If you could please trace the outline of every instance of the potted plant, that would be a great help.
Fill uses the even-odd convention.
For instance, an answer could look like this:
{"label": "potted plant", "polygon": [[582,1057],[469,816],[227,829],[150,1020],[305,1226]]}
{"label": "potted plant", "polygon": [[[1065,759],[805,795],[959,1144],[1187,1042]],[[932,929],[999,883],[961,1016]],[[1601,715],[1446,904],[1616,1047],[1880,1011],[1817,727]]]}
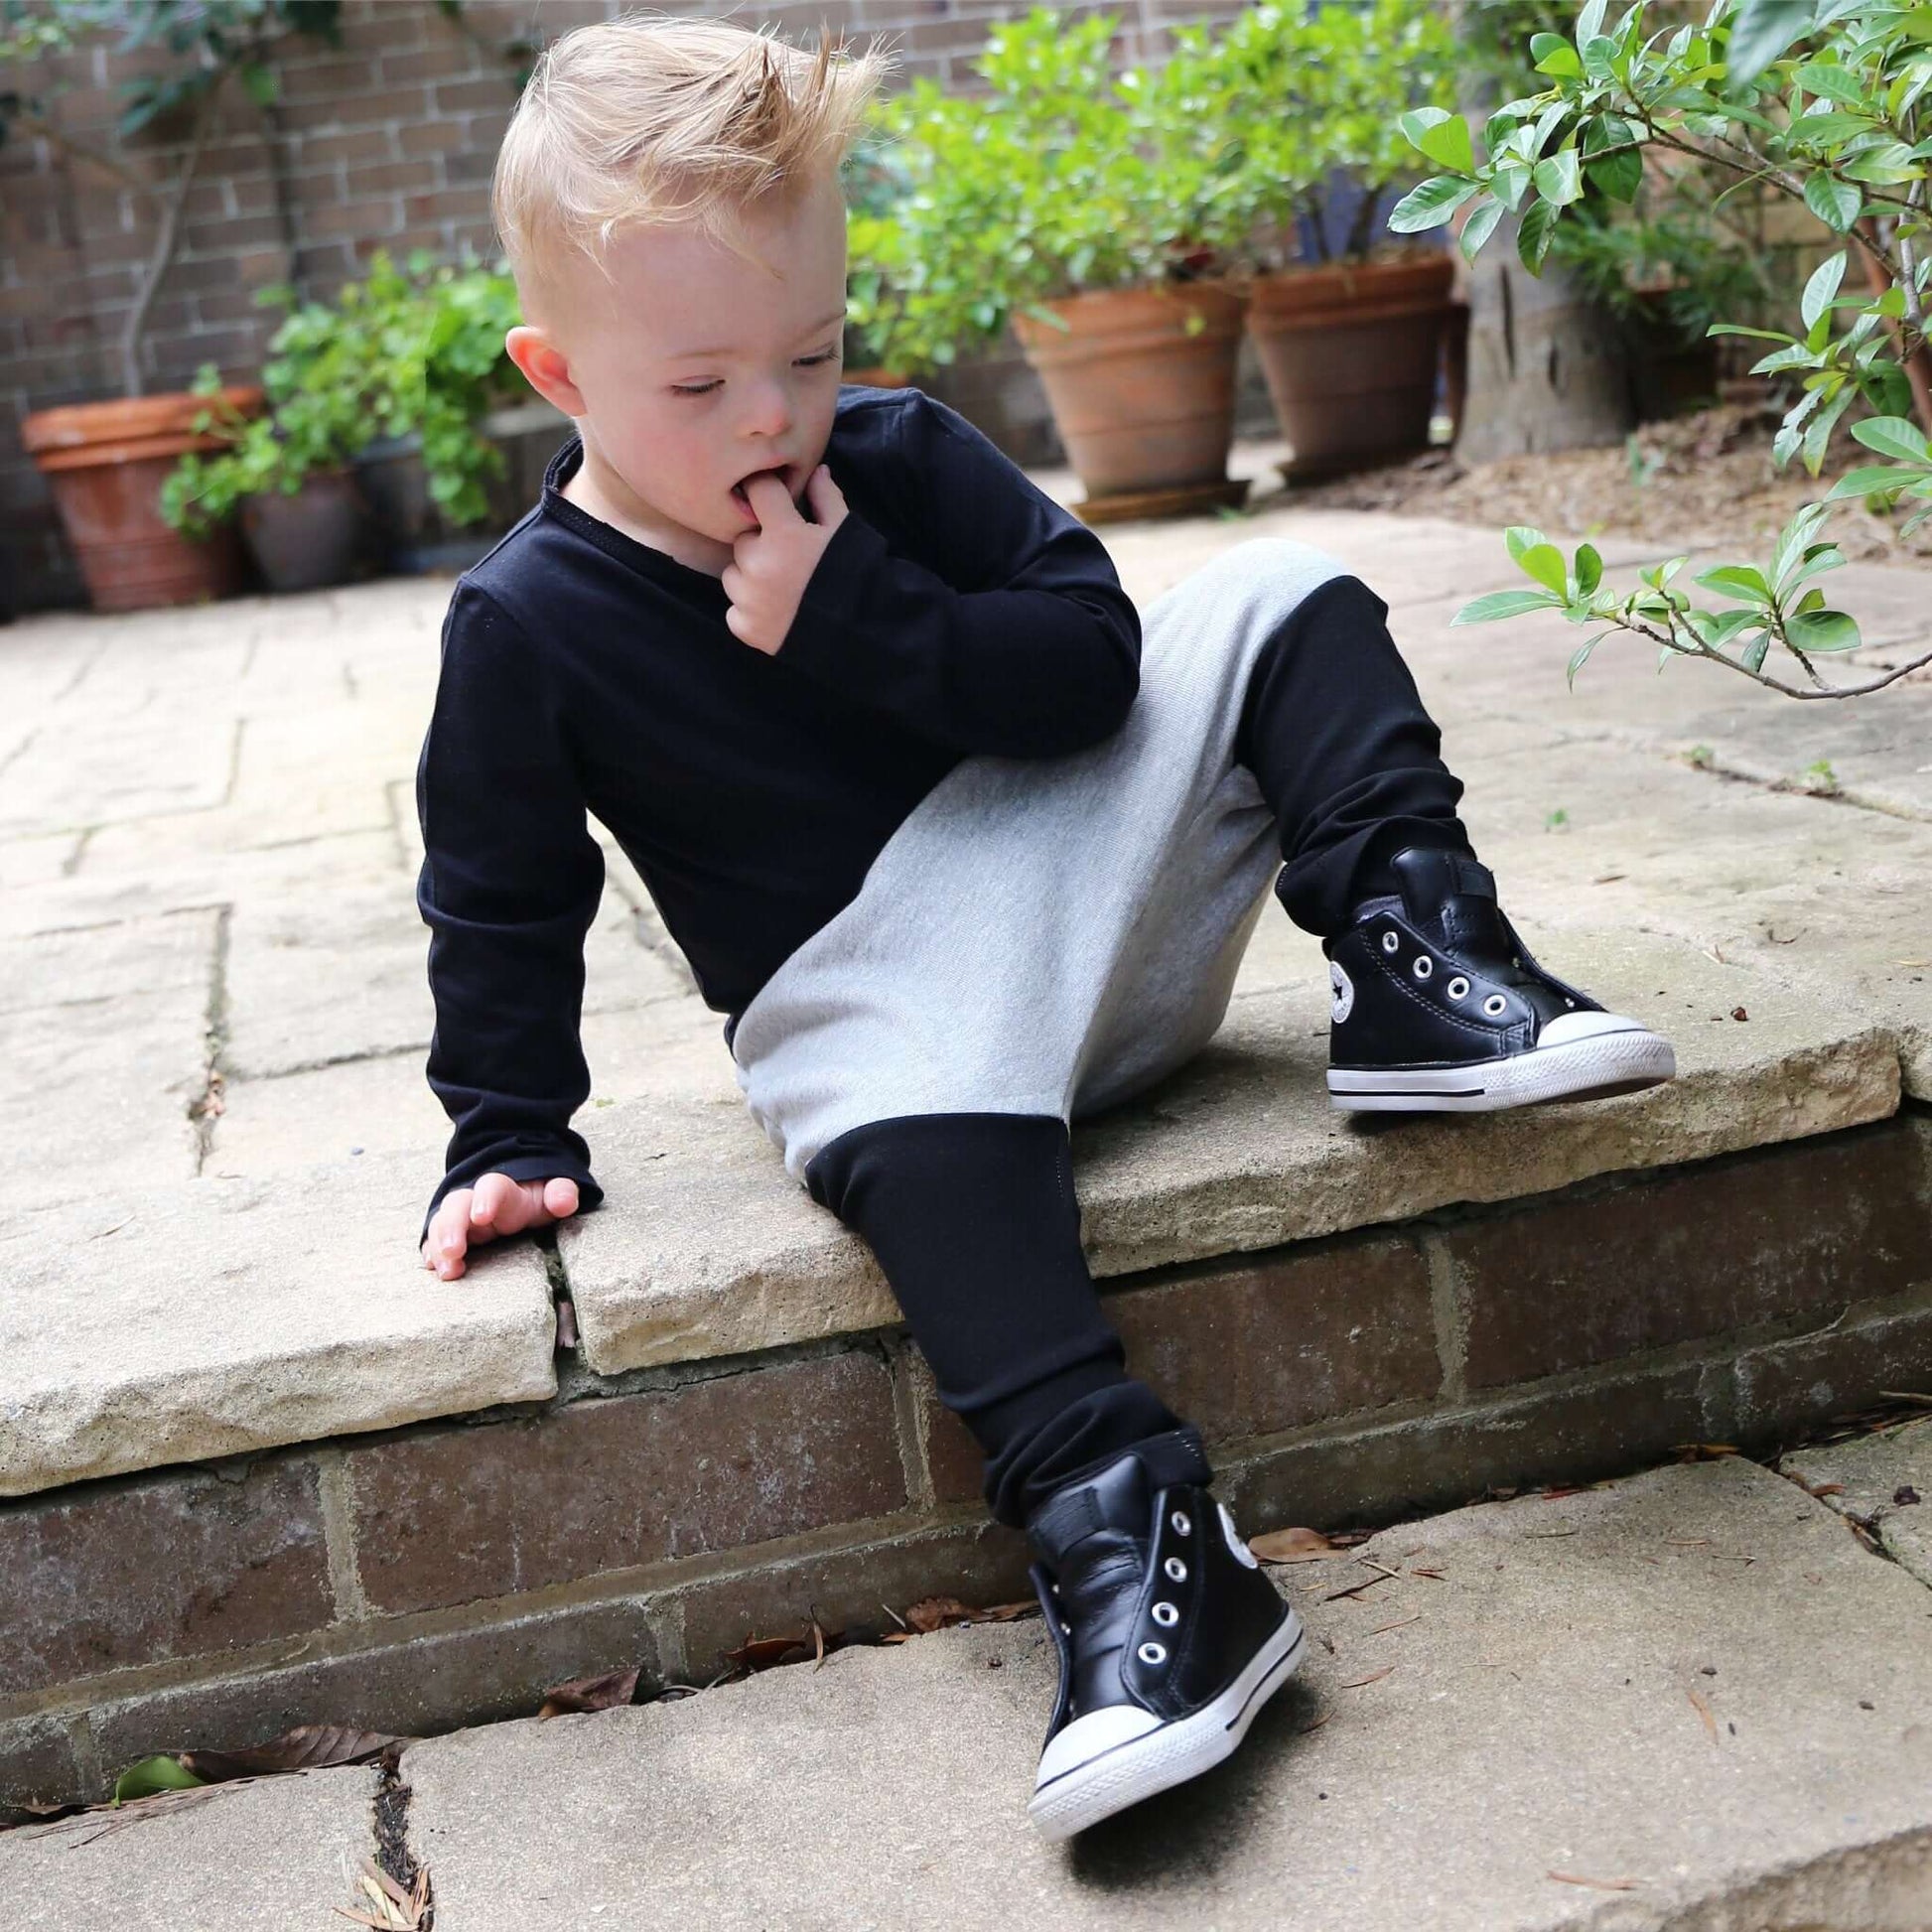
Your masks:
{"label": "potted plant", "polygon": [[442,265],[420,250],[399,270],[384,251],[375,252],[366,282],[343,290],[337,300],[359,334],[372,366],[383,434],[360,453],[357,468],[386,539],[391,567],[411,572],[467,566],[535,498],[545,464],[571,428],[567,418],[528,390],[503,348],[505,334],[520,319],[513,282],[504,269],[473,260]]}
{"label": "potted plant", "polygon": [[1386,196],[1417,177],[1417,158],[1393,122],[1404,107],[1449,105],[1453,98],[1454,45],[1449,24],[1433,0],[1372,0],[1367,7],[1324,0],[1307,11],[1296,1],[1246,9],[1217,38],[1200,29],[1181,30],[1170,65],[1238,147],[1255,225],[1232,259],[1250,276],[1246,325],[1292,455],[1280,468],[1289,481],[1324,477],[1409,456],[1427,449],[1444,339],[1451,320],[1453,263],[1448,251],[1376,240]]}
{"label": "potted plant", "polygon": [[[0,133],[15,123],[119,183],[155,212],[155,239],[117,345],[123,394],[118,399],[69,405],[29,414],[21,424],[22,441],[47,481],[95,609],[119,610],[202,601],[238,587],[241,557],[231,535],[199,544],[169,525],[159,510],[160,486],[182,453],[218,447],[194,427],[207,400],[193,392],[146,394],[139,352],[147,320],[177,250],[186,199],[229,84],[238,82],[258,105],[277,97],[272,56],[284,41],[300,37],[336,42],[338,0],[64,0],[61,6],[31,13],[11,9],[0,27],[0,67],[20,72],[20,83],[0,86]],[[29,83],[46,58],[69,53],[84,32],[120,30],[119,51],[162,56],[166,65],[127,83],[118,134],[123,141],[148,128],[179,141],[180,159],[158,184],[110,152],[88,149],[67,135]],[[225,409],[240,416],[260,406],[260,390],[238,386],[223,392]]]}
{"label": "potted plant", "polygon": [[856,221],[848,232],[858,311],[891,367],[910,371],[952,362],[960,348],[991,345],[1009,325],[1043,385],[1060,438],[1089,494],[1075,509],[1089,521],[1241,502],[1247,483],[1227,480],[1244,295],[1213,270],[1250,222],[1234,152],[1159,72],[1112,73],[1107,53],[1118,22],[1108,14],[1073,23],[1045,6],[994,30],[973,67],[991,97],[944,94],[927,78],[874,108],[905,171],[906,190],[887,215]]}
{"label": "potted plant", "polygon": [[204,540],[235,516],[264,580],[273,592],[312,589],[344,581],[353,574],[366,549],[367,509],[349,464],[375,433],[382,409],[372,392],[377,374],[354,334],[342,328],[339,313],[320,303],[297,304],[293,289],[278,287],[261,291],[256,302],[290,310],[271,344],[271,358],[262,371],[268,414],[247,417],[225,407],[216,370],[205,364],[194,389],[207,404],[195,427],[220,443],[216,452],[185,454],[162,489],[161,511],[171,526]]}
{"label": "potted plant", "polygon": [[855,145],[845,166],[849,256],[867,264],[849,277],[848,312],[842,358],[844,383],[902,388],[911,378],[889,367],[874,321],[886,300],[877,260],[880,229],[890,228],[898,203],[910,192],[905,167],[894,148],[869,131]]}

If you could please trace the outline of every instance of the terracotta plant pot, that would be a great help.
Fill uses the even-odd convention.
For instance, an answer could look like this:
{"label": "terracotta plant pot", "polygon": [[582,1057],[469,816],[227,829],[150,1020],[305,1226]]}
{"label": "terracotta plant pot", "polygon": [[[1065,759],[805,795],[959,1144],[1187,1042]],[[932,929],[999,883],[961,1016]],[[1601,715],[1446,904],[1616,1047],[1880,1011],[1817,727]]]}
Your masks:
{"label": "terracotta plant pot", "polygon": [[1039,373],[1061,442],[1089,496],[1073,508],[1086,520],[1183,511],[1245,499],[1248,483],[1227,479],[1227,458],[1233,441],[1237,362],[1247,297],[1219,281],[1203,280],[1079,294],[1044,304],[1071,325],[1069,334],[1032,317],[1015,314],[1011,325],[1029,362]]}
{"label": "terracotta plant pot", "polygon": [[294,494],[275,490],[244,497],[239,513],[243,536],[269,590],[276,593],[309,590],[344,583],[355,574],[367,548],[368,510],[351,471],[347,467],[310,472]]}
{"label": "terracotta plant pot", "polygon": [[1390,261],[1299,267],[1255,277],[1247,323],[1282,429],[1295,454],[1280,470],[1290,482],[1326,477],[1405,459],[1428,450],[1440,356],[1449,314],[1454,265],[1447,250]]}
{"label": "terracotta plant pot", "polygon": [[[196,603],[233,594],[241,585],[244,564],[236,531],[224,528],[203,542],[172,529],[158,507],[161,487],[181,454],[225,448],[220,438],[195,433],[193,420],[209,405],[202,396],[174,393],[54,408],[29,415],[21,425],[22,442],[47,480],[95,610],[120,611]],[[222,395],[237,412],[252,416],[262,407],[261,389],[227,388]]]}

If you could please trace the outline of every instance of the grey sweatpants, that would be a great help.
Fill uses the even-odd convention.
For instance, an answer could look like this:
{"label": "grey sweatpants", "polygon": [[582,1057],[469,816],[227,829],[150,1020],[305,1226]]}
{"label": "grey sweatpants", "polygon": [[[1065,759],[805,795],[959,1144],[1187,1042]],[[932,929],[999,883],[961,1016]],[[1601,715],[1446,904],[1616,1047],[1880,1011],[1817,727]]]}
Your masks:
{"label": "grey sweatpants", "polygon": [[1088,751],[1053,759],[966,758],[912,810],[875,859],[857,897],[786,959],[742,1015],[731,1041],[739,1085],[797,1180],[818,1151],[859,1125],[917,1114],[1000,1113],[1078,1119],[1147,1088],[1199,1052],[1223,1020],[1239,964],[1281,863],[1275,823],[1253,774],[1232,757],[1250,670],[1261,647],[1313,589],[1348,570],[1336,557],[1299,542],[1267,537],[1237,544],[1170,589],[1144,612],[1141,690],[1122,730]]}

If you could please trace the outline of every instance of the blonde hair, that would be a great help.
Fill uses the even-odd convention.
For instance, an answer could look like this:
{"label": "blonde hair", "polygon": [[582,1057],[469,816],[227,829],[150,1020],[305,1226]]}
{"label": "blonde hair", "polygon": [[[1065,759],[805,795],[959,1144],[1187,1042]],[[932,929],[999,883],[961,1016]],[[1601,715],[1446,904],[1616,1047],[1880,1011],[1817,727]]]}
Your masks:
{"label": "blonde hair", "polygon": [[618,229],[637,225],[687,225],[749,261],[745,216],[767,195],[787,196],[838,174],[895,58],[875,48],[853,57],[821,22],[816,54],[730,21],[635,13],[571,32],[543,51],[512,115],[498,155],[492,185],[492,216],[526,304],[533,285],[548,283],[571,251],[598,262]]}

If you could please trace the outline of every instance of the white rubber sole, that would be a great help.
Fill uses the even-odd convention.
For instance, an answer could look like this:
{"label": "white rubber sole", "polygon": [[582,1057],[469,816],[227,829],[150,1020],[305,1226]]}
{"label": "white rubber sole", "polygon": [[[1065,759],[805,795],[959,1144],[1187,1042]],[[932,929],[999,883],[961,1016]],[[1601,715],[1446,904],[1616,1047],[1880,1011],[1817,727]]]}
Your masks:
{"label": "white rubber sole", "polygon": [[1497,1110],[1569,1098],[1600,1097],[1659,1084],[1674,1077],[1677,1068],[1672,1043],[1632,1020],[1613,1027],[1544,1044],[1516,1054],[1455,1067],[1380,1069],[1331,1068],[1326,1076],[1332,1108],[1345,1111],[1449,1112]]}
{"label": "white rubber sole", "polygon": [[1305,1630],[1295,1609],[1286,1605],[1284,1619],[1235,1681],[1221,1696],[1192,1716],[1102,1750],[1035,1789],[1027,1814],[1048,1840],[1062,1840],[1135,1803],[1197,1776],[1224,1760],[1238,1747],[1257,1713],[1303,1662],[1307,1648]]}

